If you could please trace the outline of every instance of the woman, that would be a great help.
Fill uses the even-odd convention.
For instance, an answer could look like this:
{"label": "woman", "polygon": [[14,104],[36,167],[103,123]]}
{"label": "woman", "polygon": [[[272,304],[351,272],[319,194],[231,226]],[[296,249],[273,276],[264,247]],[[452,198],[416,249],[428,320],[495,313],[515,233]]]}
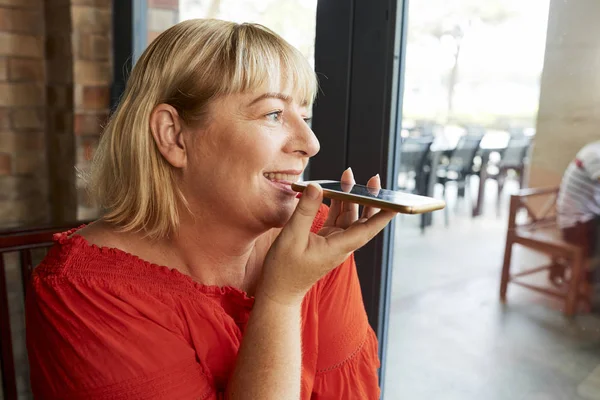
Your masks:
{"label": "woman", "polygon": [[[310,157],[318,152],[319,144],[307,123],[317,86],[315,75],[298,51],[272,32],[260,26],[211,20],[190,20],[172,27],[151,43],[134,68],[120,104],[105,131],[95,157],[90,187],[105,211],[102,219],[78,230],[58,235],[56,244],[34,274],[27,302],[28,345],[34,396],[45,399],[378,399],[376,339],[368,323],[362,302],[352,252],[373,238],[395,214],[366,208],[359,220],[357,206],[333,202],[329,212],[322,204],[322,191],[313,185],[298,199],[289,182],[299,179]],[[354,182],[350,169],[341,179]],[[379,187],[378,176],[368,183]]]}

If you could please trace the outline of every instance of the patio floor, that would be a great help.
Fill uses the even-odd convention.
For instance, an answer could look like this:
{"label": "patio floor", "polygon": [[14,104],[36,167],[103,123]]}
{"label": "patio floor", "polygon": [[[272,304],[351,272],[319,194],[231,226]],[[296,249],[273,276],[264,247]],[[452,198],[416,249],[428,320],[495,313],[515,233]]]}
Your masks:
{"label": "patio floor", "polygon": [[[456,211],[450,198],[450,224],[445,228],[442,212],[437,212],[432,226],[422,236],[418,227],[418,217],[402,216],[397,223],[385,388],[384,399],[419,400],[423,399],[458,400],[600,400],[600,316],[581,315],[572,320],[566,319],[560,312],[561,303],[524,289],[509,286],[507,305],[503,305],[498,301],[499,281],[504,247],[509,192],[516,190],[514,184],[506,188],[501,217],[497,217],[495,207],[496,185],[490,180],[483,215],[475,220],[470,217],[468,202],[460,201]],[[513,265],[542,265],[546,259],[524,249],[516,249]]]}

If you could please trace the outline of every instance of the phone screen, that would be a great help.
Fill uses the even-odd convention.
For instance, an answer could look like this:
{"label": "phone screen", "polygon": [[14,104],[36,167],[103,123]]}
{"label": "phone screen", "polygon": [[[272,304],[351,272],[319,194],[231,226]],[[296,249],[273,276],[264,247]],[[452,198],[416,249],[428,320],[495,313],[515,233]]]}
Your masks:
{"label": "phone screen", "polygon": [[325,182],[320,184],[323,189],[353,194],[356,195],[384,201],[410,207],[420,206],[431,203],[432,199],[431,198],[402,192],[383,189],[377,189],[357,184],[350,184],[338,182]]}

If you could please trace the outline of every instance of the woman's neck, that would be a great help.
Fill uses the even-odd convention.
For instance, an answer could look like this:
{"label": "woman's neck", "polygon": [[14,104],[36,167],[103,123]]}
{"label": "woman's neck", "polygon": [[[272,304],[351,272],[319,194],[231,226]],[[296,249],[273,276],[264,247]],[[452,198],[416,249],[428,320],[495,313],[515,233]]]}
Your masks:
{"label": "woman's neck", "polygon": [[265,255],[272,242],[272,231],[253,234],[235,227],[229,227],[222,224],[193,220],[182,222],[178,231],[178,235],[165,241],[165,249],[173,260],[173,266],[202,284],[221,286],[232,286],[252,293],[261,270]]}
{"label": "woman's neck", "polygon": [[229,286],[237,288],[253,295],[262,267],[266,253],[280,230],[274,229],[253,235],[237,229],[228,229],[222,224],[201,221],[191,222],[182,222],[177,236],[158,240],[150,240],[142,235],[133,232],[123,233],[107,222],[100,220],[78,231],[77,234],[83,236],[88,242],[99,246],[115,248],[134,255],[146,261],[176,269],[202,284],[222,287]]}

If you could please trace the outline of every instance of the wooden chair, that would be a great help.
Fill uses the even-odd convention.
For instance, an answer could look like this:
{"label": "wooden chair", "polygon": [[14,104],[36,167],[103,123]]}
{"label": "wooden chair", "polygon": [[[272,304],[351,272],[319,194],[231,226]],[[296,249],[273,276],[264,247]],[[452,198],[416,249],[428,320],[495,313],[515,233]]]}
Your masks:
{"label": "wooden chair", "polygon": [[52,237],[55,233],[62,232],[82,224],[82,222],[63,226],[45,227],[0,231],[0,364],[2,376],[2,395],[4,400],[16,400],[18,396],[16,373],[13,351],[13,343],[11,335],[10,316],[7,281],[6,276],[6,266],[4,260],[4,253],[18,253],[20,262],[20,269],[24,295],[34,266],[33,251],[50,247],[53,243]]}
{"label": "wooden chair", "polygon": [[[566,242],[562,239],[562,235],[556,223],[556,201],[558,193],[558,188],[545,188],[541,189],[522,189],[516,194],[511,196],[507,235],[500,289],[500,299],[505,303],[507,289],[509,282],[541,293],[563,299],[565,303],[564,312],[566,316],[574,316],[580,301],[584,301],[588,310],[591,305],[590,291],[586,279],[586,260],[583,254],[583,248]],[[561,291],[555,288],[544,287],[524,282],[518,278],[551,269],[552,264],[540,267],[527,269],[518,273],[511,274],[510,268],[513,245],[517,244],[548,255],[554,260],[560,259],[565,261],[570,268],[571,275],[569,280],[565,282],[566,291]],[[518,219],[524,210],[527,216],[525,223],[518,223]],[[532,202],[536,202],[536,206],[532,206]]]}

